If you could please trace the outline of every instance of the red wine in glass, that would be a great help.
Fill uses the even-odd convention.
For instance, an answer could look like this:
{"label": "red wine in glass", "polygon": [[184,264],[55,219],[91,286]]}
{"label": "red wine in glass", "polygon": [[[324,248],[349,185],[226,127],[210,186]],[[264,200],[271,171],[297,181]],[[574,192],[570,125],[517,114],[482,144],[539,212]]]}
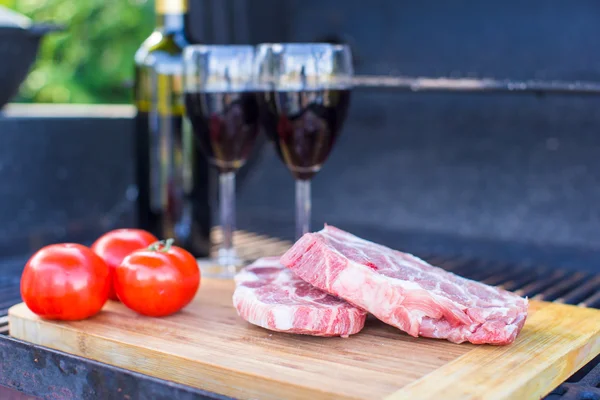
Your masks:
{"label": "red wine in glass", "polygon": [[218,168],[221,173],[235,172],[242,167],[250,155],[258,133],[258,115],[257,94],[252,91],[232,91],[202,92],[186,92],[185,97],[186,111],[192,125],[196,141],[211,164]]}
{"label": "red wine in glass", "polygon": [[258,109],[254,83],[253,66],[255,51],[254,46],[222,45],[195,45],[184,48],[184,81],[186,114],[190,121],[196,142],[208,160],[219,172],[220,221],[222,229],[222,240],[216,260],[200,263],[204,276],[232,278],[244,261],[237,256],[233,243],[233,234],[235,227],[235,173],[246,161],[253,147],[258,131]]}
{"label": "red wine in glass", "polygon": [[306,91],[277,91],[261,93],[259,102],[263,113],[261,121],[267,135],[274,145],[279,156],[296,179],[303,180],[309,180],[319,171],[331,152],[345,120],[350,101],[350,90],[344,89],[326,89]]}
{"label": "red wine in glass", "polygon": [[258,46],[254,69],[258,86],[261,90],[259,94],[259,107],[261,115],[261,124],[276,148],[277,152],[296,180],[296,239],[309,231],[311,201],[310,197],[310,179],[322,168],[338,138],[347,115],[350,102],[353,71],[350,50],[346,45],[318,44],[263,44]]}

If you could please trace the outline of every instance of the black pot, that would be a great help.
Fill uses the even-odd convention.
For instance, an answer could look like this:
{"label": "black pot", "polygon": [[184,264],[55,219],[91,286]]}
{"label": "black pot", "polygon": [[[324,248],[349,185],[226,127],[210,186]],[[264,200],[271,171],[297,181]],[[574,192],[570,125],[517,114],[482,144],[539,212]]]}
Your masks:
{"label": "black pot", "polygon": [[41,40],[47,33],[63,30],[63,27],[50,24],[40,24],[32,23],[26,18],[20,15],[0,7],[0,109],[16,95],[22,82],[24,81],[30,70],[36,58]]}

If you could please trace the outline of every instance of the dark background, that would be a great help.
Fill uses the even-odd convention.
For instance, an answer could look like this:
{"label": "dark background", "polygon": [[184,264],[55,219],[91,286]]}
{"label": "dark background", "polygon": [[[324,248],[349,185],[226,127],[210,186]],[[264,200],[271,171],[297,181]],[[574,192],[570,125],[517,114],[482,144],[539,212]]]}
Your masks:
{"label": "dark background", "polygon": [[[313,183],[313,209],[314,229],[327,222],[405,250],[471,256],[503,260],[534,262],[595,270],[600,270],[600,195],[600,99],[596,97],[519,95],[515,94],[442,94],[358,91],[354,95],[349,121],[330,159]],[[263,41],[308,41],[340,39],[353,45],[357,74],[545,79],[600,81],[600,3],[593,1],[395,1],[289,0],[285,1],[191,0],[194,40],[218,43],[255,43]],[[108,227],[130,224],[133,160],[131,111],[110,109],[93,118],[86,114],[42,117],[30,112],[9,111],[0,121],[0,252],[21,255],[43,242],[58,240],[91,240]],[[293,180],[267,143],[241,184],[238,200],[239,227],[290,237],[293,233]]]}

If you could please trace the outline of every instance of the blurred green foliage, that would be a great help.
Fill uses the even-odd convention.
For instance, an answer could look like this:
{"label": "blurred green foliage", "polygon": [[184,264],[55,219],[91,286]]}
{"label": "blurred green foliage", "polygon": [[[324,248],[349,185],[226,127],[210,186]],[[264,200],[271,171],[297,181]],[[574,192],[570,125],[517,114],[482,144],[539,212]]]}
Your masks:
{"label": "blurred green foliage", "polygon": [[133,59],[135,51],[152,30],[154,23],[153,2],[149,0],[0,0],[0,4],[12,9],[29,17],[36,22],[50,22],[64,25],[68,29],[62,33],[53,33],[44,39],[36,63],[24,84],[16,101],[28,102],[77,103],[126,103],[131,101],[131,91],[129,87],[133,78]]}

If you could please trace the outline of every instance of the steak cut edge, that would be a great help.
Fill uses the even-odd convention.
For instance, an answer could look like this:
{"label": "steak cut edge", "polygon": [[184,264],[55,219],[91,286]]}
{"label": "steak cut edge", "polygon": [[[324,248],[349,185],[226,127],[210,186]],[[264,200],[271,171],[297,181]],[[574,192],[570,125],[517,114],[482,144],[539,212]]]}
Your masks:
{"label": "steak cut edge", "polygon": [[233,303],[240,317],[253,324],[273,331],[320,336],[340,336],[345,337],[357,333],[363,328],[367,313],[345,301],[320,290],[295,276],[291,271],[280,263],[278,257],[265,257],[257,260],[240,271],[235,277],[236,287],[233,296]]}
{"label": "steak cut edge", "polygon": [[522,329],[527,316],[528,300],[508,291],[464,278],[434,266],[410,254],[401,252],[360,238],[327,224],[320,232],[304,234],[280,259],[281,263],[291,269],[295,275],[318,288],[366,310],[382,321],[398,328],[412,336],[445,339],[455,343],[470,342],[476,344],[488,344],[503,345],[512,343]]}

